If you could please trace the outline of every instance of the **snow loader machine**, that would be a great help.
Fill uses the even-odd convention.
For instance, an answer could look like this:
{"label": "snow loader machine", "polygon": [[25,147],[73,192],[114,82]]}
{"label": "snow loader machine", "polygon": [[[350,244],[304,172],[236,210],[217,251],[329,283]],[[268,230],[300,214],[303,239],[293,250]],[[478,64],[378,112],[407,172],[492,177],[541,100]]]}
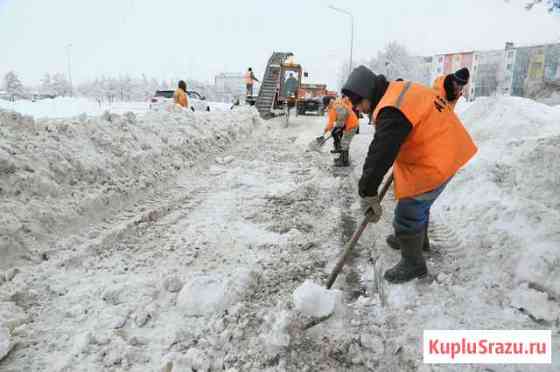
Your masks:
{"label": "snow loader machine", "polygon": [[296,107],[303,74],[302,66],[296,63],[292,52],[274,52],[268,62],[263,80],[255,104],[262,118],[267,119],[277,116],[284,115],[288,116],[291,110]]}

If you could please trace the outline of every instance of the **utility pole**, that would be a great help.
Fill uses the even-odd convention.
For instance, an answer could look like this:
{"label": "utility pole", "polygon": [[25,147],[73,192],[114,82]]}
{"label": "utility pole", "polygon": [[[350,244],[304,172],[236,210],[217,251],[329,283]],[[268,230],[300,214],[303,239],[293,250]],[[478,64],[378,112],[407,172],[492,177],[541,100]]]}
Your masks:
{"label": "utility pole", "polygon": [[71,70],[71,50],[72,44],[67,44],[66,46],[67,56],[68,72],[68,76],[70,87],[70,97],[74,96],[73,95],[73,88]]}
{"label": "utility pole", "polygon": [[353,14],[349,11],[348,10],[335,7],[333,5],[329,5],[329,8],[335,11],[349,16],[350,18],[351,31],[350,38],[350,48],[349,69],[349,75],[352,70],[353,62],[353,51],[354,29],[354,19]]}

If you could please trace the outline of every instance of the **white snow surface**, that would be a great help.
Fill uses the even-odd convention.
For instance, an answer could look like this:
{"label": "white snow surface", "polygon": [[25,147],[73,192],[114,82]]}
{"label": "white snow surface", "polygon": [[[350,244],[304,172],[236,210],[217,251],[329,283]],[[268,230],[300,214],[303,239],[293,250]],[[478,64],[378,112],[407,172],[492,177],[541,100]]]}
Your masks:
{"label": "white snow surface", "polygon": [[[145,101],[137,101],[123,102],[119,101],[112,103],[99,103],[92,99],[81,97],[58,97],[53,99],[47,99],[39,100],[34,102],[30,100],[18,100],[13,102],[0,99],[0,109],[14,111],[37,118],[69,118],[83,114],[90,116],[96,116],[101,115],[106,111],[115,114],[124,114],[127,112],[132,112],[136,114],[142,114],[149,111],[149,102]],[[229,104],[214,102],[207,102],[212,111],[230,111],[231,105]]]}
{"label": "white snow surface", "polygon": [[[430,278],[394,286],[375,279],[372,260],[381,275],[401,257],[383,241],[390,232],[395,201],[390,193],[383,202],[384,214],[381,222],[367,228],[331,291],[322,286],[362,215],[355,186],[374,131],[364,122],[350,149],[353,169],[333,170],[329,143],[321,153],[307,151],[307,144],[321,133],[326,118],[298,116],[286,129],[281,121],[262,122],[253,109],[239,108],[231,112],[116,114],[40,120],[1,110],[0,114],[0,330],[0,356],[7,339],[14,348],[0,362],[0,371],[178,371],[187,370],[286,371],[338,370],[420,371],[481,370],[486,366],[427,366],[422,363],[421,337],[423,329],[552,329],[552,365],[522,367],[523,371],[556,371],[560,369],[559,311],[560,291],[560,110],[522,98],[496,97],[461,103],[457,110],[480,150],[474,159],[454,178],[431,211],[430,238],[434,252],[427,256]],[[309,321],[331,313],[331,317],[304,331]],[[492,371],[515,371],[520,366],[492,365]]]}
{"label": "white snow surface", "polygon": [[143,113],[148,111],[148,102],[116,102],[112,104],[105,103],[100,105],[94,100],[86,98],[74,97],[56,97],[58,98],[39,100],[34,102],[30,100],[18,100],[13,102],[0,99],[0,109],[15,111],[25,115],[29,115],[38,118],[67,118],[84,114],[92,116],[100,115],[106,111],[118,114],[123,114],[126,112]]}
{"label": "white snow surface", "polygon": [[2,326],[0,326],[0,361],[9,353],[12,347],[10,334],[8,329]]}

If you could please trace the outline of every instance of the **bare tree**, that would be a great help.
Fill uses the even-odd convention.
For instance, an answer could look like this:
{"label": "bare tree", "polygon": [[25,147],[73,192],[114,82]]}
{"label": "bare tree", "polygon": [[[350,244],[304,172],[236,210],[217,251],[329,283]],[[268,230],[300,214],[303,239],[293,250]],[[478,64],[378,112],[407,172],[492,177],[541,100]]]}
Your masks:
{"label": "bare tree", "polygon": [[50,90],[58,96],[65,96],[70,94],[71,90],[71,86],[65,74],[61,73],[55,73],[52,77],[50,85]]}
{"label": "bare tree", "polygon": [[25,89],[22,83],[17,75],[14,71],[9,71],[4,77],[4,88],[7,94],[11,96],[14,101],[17,98],[24,98],[25,94]]}
{"label": "bare tree", "polygon": [[[531,10],[537,5],[542,5],[547,6],[547,10],[551,13],[560,11],[560,0],[527,0],[527,1],[524,6],[526,10],[530,11]],[[505,0],[505,2],[510,2],[510,0]]]}
{"label": "bare tree", "polygon": [[382,51],[378,52],[377,56],[369,60],[367,64],[374,72],[385,75],[390,80],[394,80],[398,78],[424,83],[429,83],[429,65],[423,61],[424,57],[412,56],[404,46],[394,41],[388,43]]}

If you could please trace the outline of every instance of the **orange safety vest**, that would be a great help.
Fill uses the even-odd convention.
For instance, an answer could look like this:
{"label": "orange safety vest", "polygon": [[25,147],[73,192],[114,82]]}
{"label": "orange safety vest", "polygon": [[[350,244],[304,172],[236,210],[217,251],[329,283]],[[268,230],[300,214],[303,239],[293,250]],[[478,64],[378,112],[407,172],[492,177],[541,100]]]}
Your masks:
{"label": "orange safety vest", "polygon": [[188,104],[188,99],[186,94],[183,90],[178,88],[175,92],[174,95],[174,102],[182,107],[187,108]]}
{"label": "orange safety vest", "polygon": [[345,97],[341,99],[339,98],[331,102],[329,106],[327,125],[324,132],[328,132],[332,130],[336,121],[336,109],[342,105],[349,111],[349,113],[343,130],[348,132],[358,127],[359,123],[359,120],[356,114],[352,108],[352,104],[349,99]]}
{"label": "orange safety vest", "polygon": [[435,189],[450,178],[473,157],[477,150],[476,146],[460,120],[446,101],[433,90],[422,85],[410,82],[391,82],[386,92],[377,106],[373,115],[377,119],[381,110],[386,107],[394,107],[404,114],[413,127],[405,141],[401,146],[393,167],[393,171],[395,182],[395,194],[398,199],[416,196]]}
{"label": "orange safety vest", "polygon": [[[437,94],[441,97],[447,100],[446,95],[445,87],[444,86],[445,75],[441,75],[434,80],[432,88],[437,91]],[[455,100],[451,101],[447,101],[453,110],[455,109],[456,104],[462,93]]]}
{"label": "orange safety vest", "polygon": [[244,79],[245,79],[245,83],[248,85],[254,84],[253,83],[253,79],[251,75],[251,72],[247,71],[245,74]]}

